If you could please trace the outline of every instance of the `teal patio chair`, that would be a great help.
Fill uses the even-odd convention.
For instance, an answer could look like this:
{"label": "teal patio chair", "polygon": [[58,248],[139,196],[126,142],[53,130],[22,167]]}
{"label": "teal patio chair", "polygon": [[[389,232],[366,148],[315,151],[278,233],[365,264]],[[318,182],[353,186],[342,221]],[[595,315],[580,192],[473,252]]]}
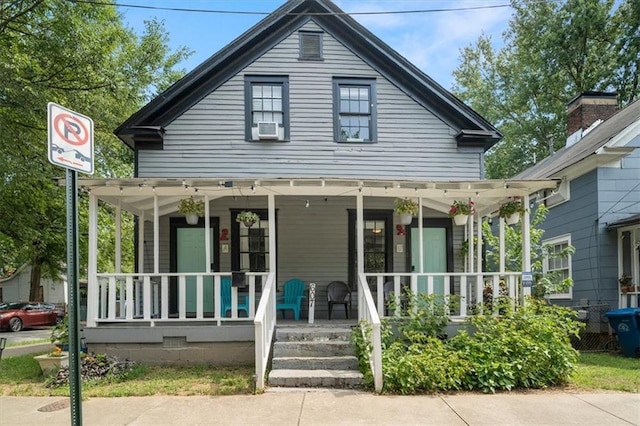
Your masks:
{"label": "teal patio chair", "polygon": [[300,279],[295,278],[289,280],[284,283],[283,294],[277,296],[276,303],[276,311],[283,311],[283,319],[285,310],[293,310],[294,319],[299,321],[301,308],[302,300],[306,298],[305,294],[306,288],[306,284]]}
{"label": "teal patio chair", "polygon": [[[229,315],[232,309],[232,281],[231,277],[221,277],[221,306],[222,316],[227,317],[225,316]],[[249,297],[245,296],[238,296],[238,316],[240,313],[240,311],[244,311],[247,317],[249,317]]]}

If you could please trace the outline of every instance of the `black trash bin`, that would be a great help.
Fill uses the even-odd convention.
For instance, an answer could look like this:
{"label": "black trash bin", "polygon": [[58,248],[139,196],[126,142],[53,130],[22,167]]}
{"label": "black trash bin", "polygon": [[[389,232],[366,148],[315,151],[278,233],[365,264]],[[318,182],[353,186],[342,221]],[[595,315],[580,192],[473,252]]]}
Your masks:
{"label": "black trash bin", "polygon": [[632,357],[640,357],[640,308],[624,308],[606,312],[605,315],[609,321],[612,328],[616,332],[623,356]]}

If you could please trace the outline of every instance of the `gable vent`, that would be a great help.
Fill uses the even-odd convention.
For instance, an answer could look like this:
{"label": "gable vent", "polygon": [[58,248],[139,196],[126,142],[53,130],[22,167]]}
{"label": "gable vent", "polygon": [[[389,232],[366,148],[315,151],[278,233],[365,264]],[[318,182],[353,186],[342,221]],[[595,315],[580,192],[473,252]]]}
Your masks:
{"label": "gable vent", "polygon": [[278,139],[279,134],[278,127],[278,122],[258,122],[258,139]]}
{"label": "gable vent", "polygon": [[322,60],[322,33],[310,32],[300,32],[300,59],[305,60]]}

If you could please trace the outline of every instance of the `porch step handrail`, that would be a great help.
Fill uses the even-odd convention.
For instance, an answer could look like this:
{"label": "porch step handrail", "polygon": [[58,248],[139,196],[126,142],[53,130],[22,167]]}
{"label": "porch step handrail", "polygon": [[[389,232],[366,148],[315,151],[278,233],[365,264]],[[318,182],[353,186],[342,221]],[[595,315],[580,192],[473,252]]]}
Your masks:
{"label": "porch step handrail", "polygon": [[275,273],[271,272],[268,276],[266,282],[263,286],[261,298],[256,312],[254,321],[255,339],[255,382],[256,390],[263,390],[265,386],[265,377],[271,349],[271,344],[275,330],[276,322],[276,292]]}
{"label": "porch step handrail", "polygon": [[358,281],[358,308],[359,322],[365,322],[371,329],[370,334],[362,327],[363,338],[369,340],[368,345],[371,349],[371,353],[369,353],[369,363],[374,380],[374,387],[376,392],[381,393],[383,386],[382,359],[381,336],[381,321],[377,311],[377,308],[367,282],[365,274],[359,274]]}

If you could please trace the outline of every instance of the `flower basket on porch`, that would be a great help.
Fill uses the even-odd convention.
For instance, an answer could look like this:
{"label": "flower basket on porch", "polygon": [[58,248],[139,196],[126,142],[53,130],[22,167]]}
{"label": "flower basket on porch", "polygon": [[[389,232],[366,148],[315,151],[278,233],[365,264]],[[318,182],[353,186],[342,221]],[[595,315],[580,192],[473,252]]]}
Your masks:
{"label": "flower basket on porch", "polygon": [[412,219],[418,212],[418,203],[410,199],[406,198],[402,199],[398,198],[395,201],[395,213],[400,216],[400,224],[407,225],[411,223]]}
{"label": "flower basket on porch", "polygon": [[525,211],[524,207],[519,199],[513,198],[515,199],[510,199],[506,202],[500,205],[499,212],[499,216],[504,219],[508,225],[512,225],[517,223],[519,221],[520,217]]}
{"label": "flower basket on porch", "polygon": [[185,218],[188,224],[193,225],[198,224],[198,218],[204,215],[204,202],[201,200],[197,200],[192,197],[181,200],[178,209],[179,212],[185,215]]}
{"label": "flower basket on porch", "polygon": [[241,211],[236,217],[236,222],[243,223],[246,227],[250,228],[251,227],[259,220],[259,216],[255,213],[250,211]]}
{"label": "flower basket on porch", "polygon": [[465,225],[468,220],[468,216],[475,213],[474,204],[472,201],[467,202],[455,200],[451,206],[448,215],[453,218],[455,225]]}
{"label": "flower basket on porch", "polygon": [[623,293],[634,292],[635,288],[632,282],[632,277],[626,274],[623,274],[619,280],[618,279],[620,286],[620,291]]}

